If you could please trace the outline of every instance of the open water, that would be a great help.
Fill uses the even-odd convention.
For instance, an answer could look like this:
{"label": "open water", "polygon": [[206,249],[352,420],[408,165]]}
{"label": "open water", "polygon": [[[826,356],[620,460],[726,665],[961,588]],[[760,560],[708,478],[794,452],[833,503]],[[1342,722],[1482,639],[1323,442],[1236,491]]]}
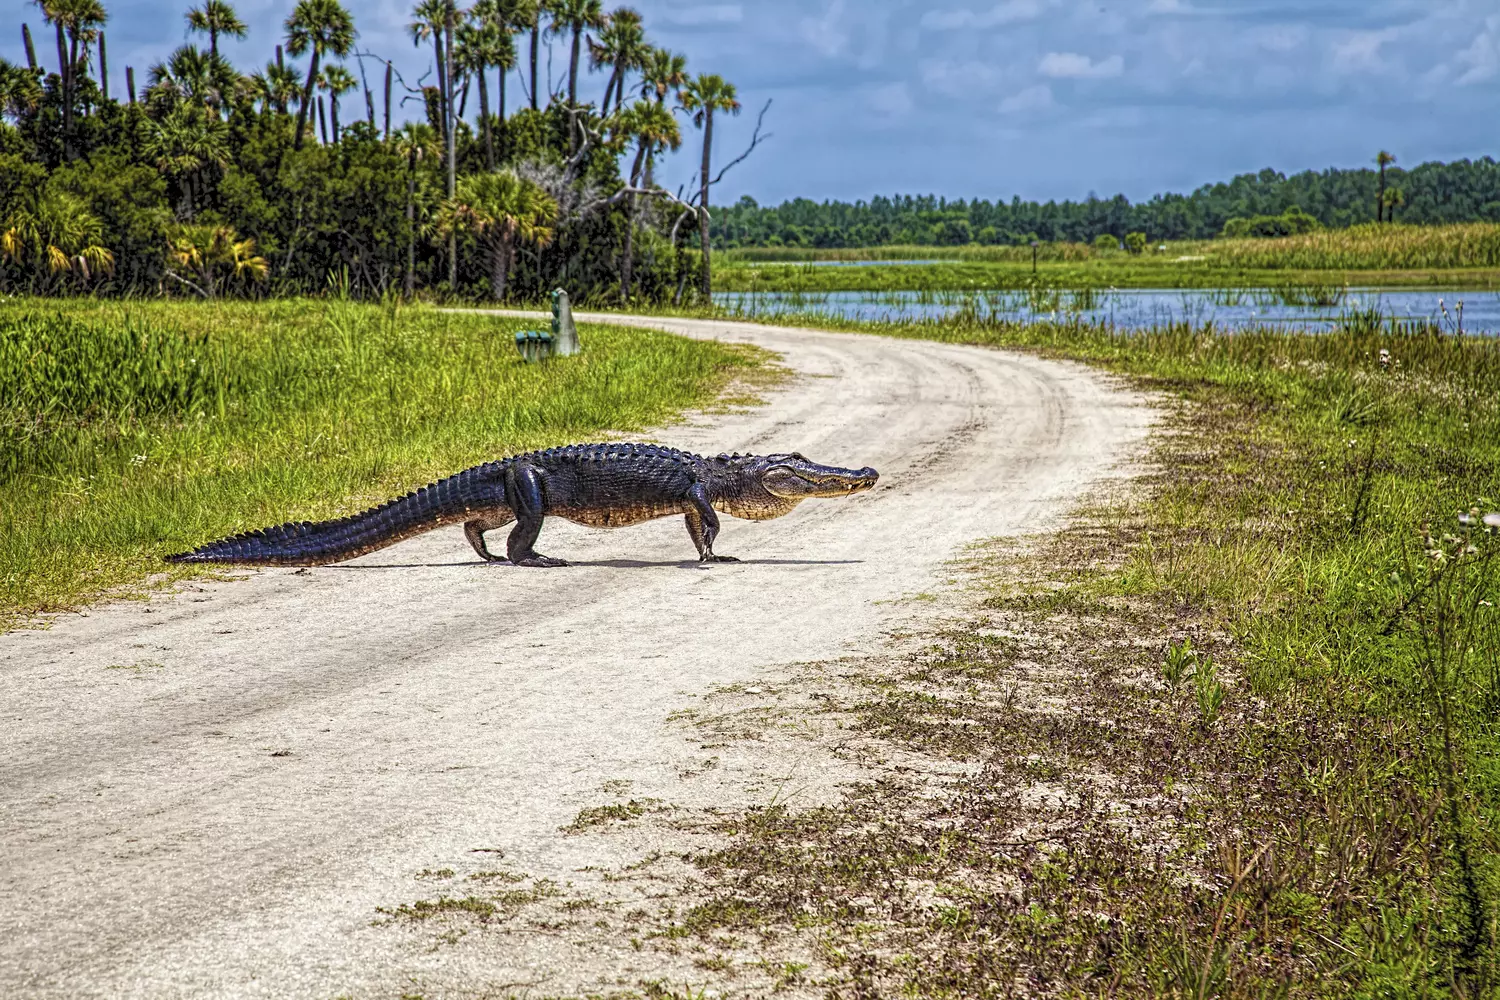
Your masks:
{"label": "open water", "polygon": [[866,320],[904,320],[943,317],[962,310],[996,318],[1106,322],[1122,329],[1139,329],[1171,323],[1213,324],[1220,329],[1235,330],[1269,326],[1294,326],[1305,329],[1332,329],[1357,317],[1367,319],[1377,310],[1382,320],[1434,322],[1448,332],[1500,335],[1500,292],[1361,288],[1309,290],[1293,289],[1175,289],[995,291],[991,292],[760,292],[715,294],[717,304],[752,316],[799,312]]}

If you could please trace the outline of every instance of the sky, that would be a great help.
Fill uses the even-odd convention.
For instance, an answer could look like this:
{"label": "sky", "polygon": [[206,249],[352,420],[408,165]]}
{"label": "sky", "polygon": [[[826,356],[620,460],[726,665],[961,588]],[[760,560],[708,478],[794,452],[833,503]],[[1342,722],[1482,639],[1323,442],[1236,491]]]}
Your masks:
{"label": "sky", "polygon": [[[763,106],[765,141],[714,190],[716,204],[748,195],[765,205],[796,197],[853,200],[880,194],[927,193],[953,198],[1063,200],[1123,193],[1134,201],[1270,167],[1286,172],[1367,165],[1384,148],[1406,165],[1500,153],[1500,0],[707,0],[635,0],[652,43],[687,55],[690,72],[716,72],[737,86],[743,113],[715,125],[715,161],[724,162],[745,150]],[[145,68],[188,39],[181,2],[107,0],[110,73],[120,88],[126,63],[144,80]],[[430,66],[430,46],[414,47],[405,31],[410,2],[353,0],[359,49],[391,60],[413,85]],[[294,0],[241,0],[236,5],[251,30],[247,40],[220,45],[245,72],[269,59]],[[697,167],[699,134],[684,117],[685,147],[657,175],[669,187],[689,182]],[[44,65],[56,61],[34,4],[0,0],[32,25]],[[0,54],[16,62],[24,58],[14,12],[0,40]],[[565,39],[553,49],[552,79],[562,82],[568,66]],[[598,100],[607,80],[600,73],[580,79],[582,96]]]}

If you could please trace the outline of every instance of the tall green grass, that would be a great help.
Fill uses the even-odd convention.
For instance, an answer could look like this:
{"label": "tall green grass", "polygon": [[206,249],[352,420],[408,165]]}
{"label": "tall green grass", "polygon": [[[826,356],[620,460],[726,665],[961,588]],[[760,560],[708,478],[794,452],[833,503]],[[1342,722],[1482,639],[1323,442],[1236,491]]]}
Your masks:
{"label": "tall green grass", "polygon": [[164,569],[158,557],[221,535],[294,518],[314,519],[347,513],[462,468],[512,452],[653,426],[713,399],[729,380],[754,370],[760,355],[746,349],[631,328],[584,327],[585,354],[527,366],[513,348],[513,334],[525,321],[335,300],[202,304],[13,301],[0,304],[0,628],[40,612],[66,608]]}
{"label": "tall green grass", "polygon": [[[1160,995],[1235,996],[1492,997],[1500,993],[1500,560],[1500,505],[1500,343],[1426,325],[1373,322],[1355,315],[1331,334],[1267,330],[1230,334],[1186,324],[1127,334],[1080,322],[1023,324],[960,316],[946,321],[836,324],[886,335],[1029,350],[1098,364],[1166,397],[1171,413],[1145,503],[1121,520],[1118,563],[1067,568],[1074,598],[1111,602],[1124,631],[1168,653],[1186,630],[1213,638],[1217,661],[1233,665],[1228,687],[1214,674],[1195,691],[1205,737],[1161,780],[1195,789],[1174,826],[1119,854],[1098,854],[1085,836],[1048,856],[1045,870],[1087,889],[1084,909],[1033,907],[1033,917],[1111,958],[1101,980],[1048,955],[1038,961],[1063,995],[1094,995],[1111,975],[1124,996],[1158,978],[1192,983],[1187,992],[1158,984]],[[1216,854],[1261,860],[1232,876],[1187,861]],[[1159,885],[1123,904],[1118,895],[1145,869],[1160,874]],[[1184,870],[1161,869],[1160,838],[1173,843]],[[1167,762],[1184,734],[1148,751]],[[1125,916],[1101,925],[1097,907]]]}
{"label": "tall green grass", "polygon": [[1272,270],[1323,270],[1368,271],[1372,270],[1411,271],[1500,267],[1500,224],[1472,223],[1441,226],[1363,225],[1341,230],[1322,230],[1301,235],[1272,239],[1219,240],[1198,247],[1212,266]]}
{"label": "tall green grass", "polygon": [[[899,261],[942,260],[946,261],[1031,263],[1033,250],[1030,246],[976,245],[960,246],[891,245],[863,248],[755,247],[729,249],[716,254],[716,265],[733,266],[744,263],[831,261]],[[1041,244],[1036,250],[1038,260],[1046,262],[1076,262],[1114,255],[1083,243],[1058,242]]]}

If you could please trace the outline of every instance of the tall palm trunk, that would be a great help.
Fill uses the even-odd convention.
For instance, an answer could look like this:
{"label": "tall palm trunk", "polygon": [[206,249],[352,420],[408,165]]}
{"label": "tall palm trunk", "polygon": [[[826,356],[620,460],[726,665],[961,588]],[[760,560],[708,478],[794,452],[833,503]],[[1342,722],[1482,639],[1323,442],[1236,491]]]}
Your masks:
{"label": "tall palm trunk", "polygon": [[633,236],[636,223],[637,203],[637,196],[634,192],[629,195],[627,224],[621,266],[621,280],[622,302],[628,304],[630,298],[633,267]]}
{"label": "tall palm trunk", "polygon": [[572,39],[569,78],[569,105],[577,105],[577,75],[580,53],[581,28],[575,27],[573,32]]}
{"label": "tall palm trunk", "polygon": [[72,85],[72,65],[69,61],[64,29],[60,22],[56,27],[56,40],[59,65],[59,72],[63,101],[64,156],[70,159],[69,148],[69,135],[71,131],[72,115],[72,101],[71,97]]}
{"label": "tall palm trunk", "polygon": [[329,145],[329,139],[325,109],[325,103],[324,99],[321,95],[317,98],[318,118],[320,129],[321,140],[324,146]]}
{"label": "tall palm trunk", "polygon": [[701,289],[705,304],[711,303],[712,286],[711,279],[711,253],[709,229],[710,224],[708,206],[710,181],[711,147],[713,127],[713,112],[711,107],[705,109],[704,136],[701,167],[701,181],[699,215],[700,241],[703,255]]}
{"label": "tall palm trunk", "polygon": [[483,71],[485,67],[481,66],[477,74],[480,106],[480,116],[486,160],[486,166],[487,170],[493,170],[495,165],[491,125],[490,119],[487,82]]}
{"label": "tall palm trunk", "polygon": [[330,95],[330,105],[332,132],[332,138],[335,146],[339,143],[340,130],[339,115],[339,104],[338,97]]}
{"label": "tall palm trunk", "polygon": [[497,301],[503,301],[506,293],[513,250],[514,226],[505,226],[499,234],[489,240],[490,273],[493,297]]}
{"label": "tall palm trunk", "polygon": [[406,216],[408,223],[407,265],[404,286],[405,298],[410,299],[414,292],[415,246],[416,238],[414,220],[414,197],[415,183],[414,162],[409,155],[408,168],[408,184],[406,206]]}
{"label": "tall palm trunk", "polygon": [[294,143],[294,151],[301,151],[304,131],[311,108],[313,88],[319,64],[320,51],[317,45],[313,45],[309,73],[304,86],[297,119]]}
{"label": "tall palm trunk", "polygon": [[1379,188],[1377,196],[1377,223],[1384,222],[1386,179],[1386,164],[1382,161],[1379,165]]}
{"label": "tall palm trunk", "polygon": [[438,31],[434,33],[434,45],[438,78],[439,100],[442,123],[442,139],[446,150],[448,130],[448,102],[446,65],[443,52],[443,32]]}
{"label": "tall palm trunk", "polygon": [[540,10],[534,18],[531,32],[530,47],[530,65],[531,87],[530,103],[533,110],[538,110],[538,59],[540,27]]}

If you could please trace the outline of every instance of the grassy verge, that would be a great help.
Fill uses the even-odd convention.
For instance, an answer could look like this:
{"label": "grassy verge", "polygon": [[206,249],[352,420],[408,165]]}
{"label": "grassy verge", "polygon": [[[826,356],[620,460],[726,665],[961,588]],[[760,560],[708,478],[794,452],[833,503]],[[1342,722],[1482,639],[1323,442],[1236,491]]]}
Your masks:
{"label": "grassy verge", "polygon": [[1500,760],[1495,719],[1500,708],[1500,540],[1483,516],[1500,506],[1500,352],[1492,342],[1383,331],[1219,336],[1185,327],[1129,336],[1085,326],[934,324],[866,328],[872,332],[1034,350],[1097,364],[1175,402],[1144,497],[1091,511],[1018,571],[1014,557],[981,562],[967,618],[908,661],[868,673],[844,703],[854,729],[937,764],[928,780],[909,764],[823,808],[759,808],[726,821],[729,846],[698,858],[710,897],[662,932],[667,940],[737,941],[774,956],[790,939],[814,947],[822,967],[808,980],[829,996],[995,997],[1016,995],[1482,997],[1500,992]]}
{"label": "grassy verge", "polygon": [[526,321],[338,301],[198,304],[11,300],[0,309],[0,629],[37,613],[67,608],[167,569],[158,557],[224,534],[295,518],[315,519],[347,513],[470,465],[508,453],[647,427],[717,399],[730,380],[751,375],[762,360],[753,350],[628,328],[586,327],[586,354],[531,367],[521,361],[511,338]]}

